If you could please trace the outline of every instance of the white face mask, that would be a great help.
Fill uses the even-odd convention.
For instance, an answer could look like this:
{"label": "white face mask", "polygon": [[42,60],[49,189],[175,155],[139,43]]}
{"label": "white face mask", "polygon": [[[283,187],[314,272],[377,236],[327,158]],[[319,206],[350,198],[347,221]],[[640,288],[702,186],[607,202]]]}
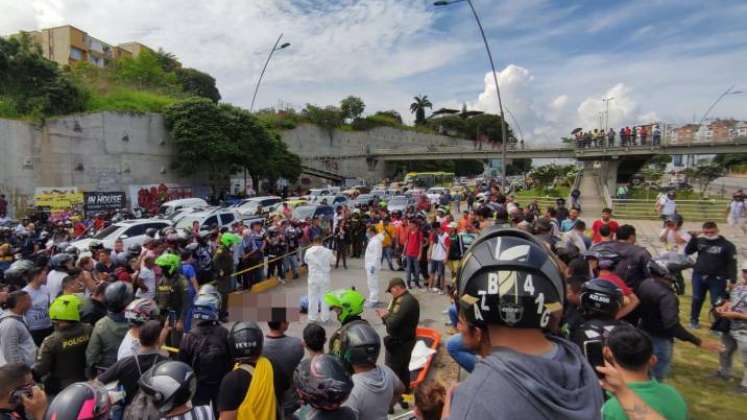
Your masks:
{"label": "white face mask", "polygon": [[715,235],[704,235],[704,238],[708,240],[713,240],[718,239],[719,235],[717,234]]}

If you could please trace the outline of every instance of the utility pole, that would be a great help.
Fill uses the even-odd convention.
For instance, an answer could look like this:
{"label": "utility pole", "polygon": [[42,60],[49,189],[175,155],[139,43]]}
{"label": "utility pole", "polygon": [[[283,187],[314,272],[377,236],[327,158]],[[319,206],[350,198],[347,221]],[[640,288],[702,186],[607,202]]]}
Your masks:
{"label": "utility pole", "polygon": [[613,97],[606,97],[601,99],[605,106],[605,117],[604,132],[608,131],[609,127],[608,123],[609,111],[609,101],[613,100],[615,98]]}

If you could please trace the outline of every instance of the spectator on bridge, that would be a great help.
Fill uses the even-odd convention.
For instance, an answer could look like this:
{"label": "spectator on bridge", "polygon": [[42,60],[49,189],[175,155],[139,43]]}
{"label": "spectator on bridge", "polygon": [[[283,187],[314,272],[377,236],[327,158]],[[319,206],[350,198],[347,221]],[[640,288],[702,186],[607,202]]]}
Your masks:
{"label": "spectator on bridge", "polygon": [[616,233],[619,226],[618,222],[612,219],[612,210],[609,208],[603,208],[601,218],[594,221],[592,225],[592,243],[595,244],[603,241],[599,231],[602,226],[608,226],[613,239]]}
{"label": "spectator on bridge", "polygon": [[610,147],[614,147],[615,132],[614,129],[610,128],[609,129],[607,133],[607,146]]}
{"label": "spectator on bridge", "polygon": [[648,132],[646,127],[645,126],[641,126],[639,130],[639,135],[641,140],[641,144],[642,146],[646,144]]}
{"label": "spectator on bridge", "polygon": [[658,124],[654,126],[652,137],[654,146],[659,146],[661,143],[661,131],[658,125]]}
{"label": "spectator on bridge", "polygon": [[624,127],[620,129],[619,133],[621,144],[623,147],[627,145],[626,128]]}
{"label": "spectator on bridge", "polygon": [[635,126],[631,129],[630,140],[633,146],[636,146],[637,144],[639,133],[639,128]]}

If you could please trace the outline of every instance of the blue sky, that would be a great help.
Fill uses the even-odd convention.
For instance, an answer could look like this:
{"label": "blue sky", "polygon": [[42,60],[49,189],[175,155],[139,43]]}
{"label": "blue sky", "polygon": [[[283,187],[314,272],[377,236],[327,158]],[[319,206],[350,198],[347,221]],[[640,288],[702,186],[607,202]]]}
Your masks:
{"label": "blue sky", "polygon": [[[281,31],[292,46],[274,57],[257,101],[258,107],[291,105],[300,109],[305,103],[334,104],[349,93],[363,97],[368,111],[394,108],[410,119],[408,107],[413,95],[428,94],[436,108],[466,106],[496,112],[497,103],[479,33],[466,3],[434,8],[428,0],[280,0],[224,1],[162,0],[157,2],[104,0],[0,0],[0,34],[70,23],[103,40],[115,43],[134,40],[175,53],[185,65],[203,69],[215,76],[225,100],[248,107],[256,79],[269,49]],[[698,118],[719,94],[733,84],[747,92],[747,2],[670,0],[628,1],[473,0],[484,22],[496,61],[504,102],[520,125],[527,142],[550,143],[576,126],[593,127],[598,124],[603,97],[615,97],[610,103],[610,126],[658,120],[680,123]],[[747,118],[747,94],[727,96],[713,112],[713,116]]]}

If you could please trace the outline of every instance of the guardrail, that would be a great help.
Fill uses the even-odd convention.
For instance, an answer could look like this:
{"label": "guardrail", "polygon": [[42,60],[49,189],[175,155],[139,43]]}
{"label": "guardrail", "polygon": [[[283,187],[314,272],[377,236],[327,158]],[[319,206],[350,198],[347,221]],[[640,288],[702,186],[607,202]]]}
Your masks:
{"label": "guardrail", "polygon": [[[685,221],[700,221],[721,220],[725,218],[726,210],[728,206],[728,200],[713,199],[705,199],[701,200],[676,200],[677,212],[683,217]],[[661,218],[655,211],[656,204],[656,200],[635,199],[612,199],[616,217],[620,218],[637,219],[647,219],[652,220]]]}

